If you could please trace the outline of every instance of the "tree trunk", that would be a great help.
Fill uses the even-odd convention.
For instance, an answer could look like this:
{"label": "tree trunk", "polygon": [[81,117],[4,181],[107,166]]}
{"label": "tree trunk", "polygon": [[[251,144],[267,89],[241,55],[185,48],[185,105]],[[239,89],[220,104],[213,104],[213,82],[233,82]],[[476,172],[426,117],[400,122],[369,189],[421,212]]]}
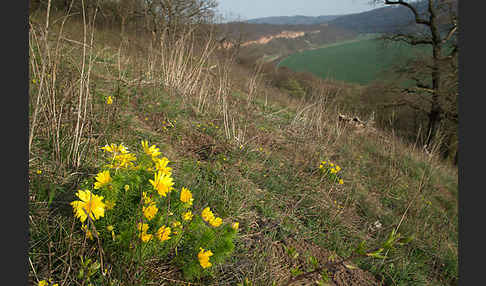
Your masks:
{"label": "tree trunk", "polygon": [[432,104],[431,109],[428,115],[429,119],[428,136],[426,143],[429,147],[436,135],[437,128],[441,120],[442,111],[439,100],[441,87],[441,78],[440,61],[442,54],[442,46],[440,34],[436,20],[436,11],[433,7],[433,1],[429,0],[428,10],[430,14],[429,22],[430,20],[429,28],[431,32],[432,39],[433,45],[433,69],[431,74],[432,76],[432,88],[433,92],[432,97]]}
{"label": "tree trunk", "polygon": [[435,107],[429,112],[428,117],[429,121],[428,123],[427,134],[427,138],[426,142],[427,146],[431,146],[431,144],[435,138],[439,124],[441,120],[441,112],[439,108]]}
{"label": "tree trunk", "polygon": [[125,33],[125,26],[126,18],[127,17],[123,16],[121,18],[121,33],[122,39]]}

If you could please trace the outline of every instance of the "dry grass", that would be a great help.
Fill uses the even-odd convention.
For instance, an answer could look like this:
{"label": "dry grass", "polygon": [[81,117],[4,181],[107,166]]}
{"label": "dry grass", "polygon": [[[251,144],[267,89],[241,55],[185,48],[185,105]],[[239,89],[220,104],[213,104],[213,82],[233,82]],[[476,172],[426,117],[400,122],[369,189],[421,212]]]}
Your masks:
{"label": "dry grass", "polygon": [[[87,19],[83,13],[83,20],[82,43],[65,37],[63,33],[64,26],[70,14],[55,18],[58,28],[49,22],[51,15],[49,14],[51,1],[49,1],[45,25],[38,25],[31,21],[29,27],[29,52],[31,68],[31,79],[33,88],[30,99],[31,103],[31,108],[29,142],[29,152],[32,156],[36,137],[46,138],[52,146],[52,157],[58,170],[76,169],[85,164],[86,156],[89,150],[92,133],[91,127],[93,118],[92,109],[92,95],[90,78],[96,55],[93,49],[93,39],[95,30],[92,24],[96,16],[96,12],[91,19]],[[73,47],[71,42],[76,43]]]}

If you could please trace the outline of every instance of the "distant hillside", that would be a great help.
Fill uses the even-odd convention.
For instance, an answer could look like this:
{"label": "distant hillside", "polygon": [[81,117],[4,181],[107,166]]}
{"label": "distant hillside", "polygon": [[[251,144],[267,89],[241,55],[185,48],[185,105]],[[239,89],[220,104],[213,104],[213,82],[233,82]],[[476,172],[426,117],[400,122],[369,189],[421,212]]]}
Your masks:
{"label": "distant hillside", "polygon": [[408,8],[400,6],[387,6],[360,13],[345,15],[329,21],[328,25],[341,28],[353,30],[360,33],[383,33],[396,31],[400,30],[409,29],[414,25],[414,17]]}
{"label": "distant hillside", "polygon": [[[425,27],[422,25],[416,24],[413,13],[406,7],[398,5],[391,5],[360,13],[345,15],[334,19],[328,22],[329,26],[337,27],[355,31],[359,33],[373,33],[406,32],[414,32],[421,31]],[[443,10],[439,10],[438,21],[444,24],[442,28],[447,31],[449,20],[449,12],[447,8]],[[428,14],[427,1],[419,1],[413,3],[419,14],[426,18]],[[458,0],[449,0],[449,2],[454,3],[453,9],[457,9]]]}
{"label": "distant hillside", "polygon": [[[325,25],[284,25],[260,24],[241,22],[229,22],[231,23],[220,24],[217,26],[222,37],[224,37],[229,40],[237,40],[241,39],[243,42],[256,41],[288,32],[292,32],[310,34],[314,35],[313,38],[315,38],[317,33],[321,35],[319,36],[328,38],[328,35],[344,35],[347,37],[351,35],[355,37],[356,33],[352,31],[338,27],[332,27]],[[326,38],[323,42],[328,42]]]}
{"label": "distant hillside", "polygon": [[240,56],[246,58],[259,58],[263,56],[272,57],[279,57],[291,54],[298,51],[316,48],[322,45],[355,38],[358,34],[356,32],[338,27],[333,27],[325,25],[281,25],[259,24],[240,22],[233,22],[219,25],[220,38],[233,43],[241,40],[241,47]]}
{"label": "distant hillside", "polygon": [[343,15],[324,15],[315,17],[309,16],[295,15],[297,16],[281,16],[267,17],[251,19],[246,21],[247,23],[260,24],[285,25],[315,25],[319,24],[326,23],[339,17]]}
{"label": "distant hillside", "polygon": [[[392,5],[378,8],[359,13],[340,15],[325,15],[315,17],[298,15],[292,16],[267,17],[248,20],[246,23],[282,25],[321,25],[323,24],[348,30],[352,30],[359,33],[380,33],[395,32],[399,31],[406,32],[420,28],[420,25],[415,25],[413,15],[409,9],[405,7],[396,5]],[[427,10],[426,1],[420,1],[414,3],[420,13],[426,13]]]}

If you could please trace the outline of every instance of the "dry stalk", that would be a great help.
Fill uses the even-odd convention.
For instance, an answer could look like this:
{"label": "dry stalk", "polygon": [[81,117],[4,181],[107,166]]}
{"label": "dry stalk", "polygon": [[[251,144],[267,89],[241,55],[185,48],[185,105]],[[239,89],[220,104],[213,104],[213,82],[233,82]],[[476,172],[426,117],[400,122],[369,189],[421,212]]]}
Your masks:
{"label": "dry stalk", "polygon": [[210,76],[212,67],[208,68],[212,55],[217,47],[217,43],[214,39],[214,34],[212,31],[201,46],[196,37],[197,31],[195,27],[187,27],[179,33],[178,38],[172,37],[164,33],[158,38],[159,46],[156,52],[157,58],[152,60],[149,64],[150,73],[153,74],[154,66],[158,67],[159,80],[171,93],[182,97],[183,101],[193,105],[197,112],[202,112],[208,102],[208,98],[212,95],[211,87],[214,83]]}
{"label": "dry stalk", "polygon": [[[68,41],[63,32],[66,21],[71,15],[71,9],[75,0],[72,0],[67,13],[60,18],[59,30],[55,34],[55,41],[50,40],[53,34],[50,22],[56,23],[50,19],[51,0],[49,0],[48,5],[45,26],[38,30],[34,23],[30,22],[30,39],[29,46],[32,81],[38,88],[32,96],[30,102],[32,114],[30,118],[29,143],[29,154],[32,154],[32,145],[36,136],[40,135],[51,142],[52,148],[52,161],[56,163],[59,171],[68,166],[76,168],[80,166],[87,147],[85,139],[89,136],[90,120],[89,115],[91,106],[90,83],[90,76],[94,62],[93,49],[95,12],[88,24],[83,8],[83,24],[84,29],[81,62],[78,67],[79,77],[64,70],[72,65],[76,66],[79,61],[70,53],[77,48],[68,48],[65,44],[71,44],[76,41]],[[88,25],[92,28],[90,39],[88,41]]]}
{"label": "dry stalk", "polygon": [[40,78],[39,87],[36,100],[36,104],[34,107],[34,113],[31,122],[30,126],[29,141],[29,153],[30,155],[33,140],[35,133],[35,129],[37,126],[37,122],[39,113],[42,109],[41,103],[42,101],[45,82],[48,60],[50,59],[48,38],[49,32],[49,23],[51,7],[51,0],[48,0],[47,7],[46,21],[44,29],[41,35],[44,45],[46,54],[43,58],[41,53],[42,49],[38,39],[34,28],[31,22],[29,20],[30,29],[29,33],[32,37],[29,42],[29,47],[32,54],[30,58],[32,63],[33,71],[38,71],[38,63],[37,65],[33,44],[35,41],[37,50],[39,51],[42,68],[40,74]]}
{"label": "dry stalk", "polygon": [[[87,119],[88,108],[91,104],[90,85],[90,76],[94,60],[93,55],[94,25],[98,8],[96,6],[92,21],[87,23],[84,0],[82,0],[83,32],[83,42],[82,63],[80,75],[79,92],[78,97],[77,114],[76,127],[74,133],[74,139],[71,143],[69,154],[75,168],[79,167],[81,163],[81,160],[86,149],[87,145],[84,146],[84,149],[80,149],[85,126],[87,125],[88,117]],[[88,27],[91,26],[91,35],[90,44],[87,46]],[[88,59],[88,67],[86,71],[86,59]],[[89,47],[89,51],[87,51],[87,47]]]}
{"label": "dry stalk", "polygon": [[329,129],[329,119],[331,115],[328,109],[328,101],[329,91],[325,90],[320,90],[318,94],[303,102],[302,107],[298,108],[295,116],[290,125],[290,128],[295,131],[298,135],[303,137],[310,136],[317,138],[321,138],[325,135],[325,131]]}
{"label": "dry stalk", "polygon": [[260,81],[263,64],[265,62],[262,61],[258,62],[253,72],[248,81],[248,89],[247,104],[247,108],[249,108],[255,95],[255,93],[258,88]]}

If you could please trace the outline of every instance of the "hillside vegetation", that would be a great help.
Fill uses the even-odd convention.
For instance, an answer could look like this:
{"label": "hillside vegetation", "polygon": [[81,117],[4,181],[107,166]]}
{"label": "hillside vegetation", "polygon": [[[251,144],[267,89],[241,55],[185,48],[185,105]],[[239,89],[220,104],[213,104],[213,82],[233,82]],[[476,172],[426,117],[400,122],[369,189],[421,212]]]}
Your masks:
{"label": "hillside vegetation", "polygon": [[[354,99],[361,91],[360,87],[318,79],[308,80],[308,87],[303,87],[298,76],[290,73],[284,78],[260,66],[238,65],[235,49],[221,49],[212,25],[180,25],[176,33],[151,32],[128,25],[122,30],[119,25],[94,21],[97,10],[70,16],[61,11],[39,9],[31,12],[29,19],[29,240],[29,284],[46,285],[49,280],[60,285],[283,285],[309,272],[294,285],[362,285],[457,285],[458,273],[457,168],[439,159],[433,145],[427,152],[374,125],[371,117],[364,126],[338,120],[340,113],[352,112]],[[373,254],[371,250],[381,248],[391,233],[400,233],[408,242]],[[174,190],[160,188],[154,169],[167,171],[173,181]],[[90,208],[105,208],[104,216],[84,214],[78,200],[92,201]],[[154,232],[152,215],[171,226],[173,232]],[[193,223],[177,217],[182,209],[192,211]],[[150,214],[151,200],[163,203],[156,214]],[[97,196],[81,198],[79,190],[89,190]],[[103,194],[105,205],[90,200]],[[166,157],[165,165],[153,158]],[[148,223],[146,229],[136,222]],[[100,171],[110,171],[110,177]]]}

